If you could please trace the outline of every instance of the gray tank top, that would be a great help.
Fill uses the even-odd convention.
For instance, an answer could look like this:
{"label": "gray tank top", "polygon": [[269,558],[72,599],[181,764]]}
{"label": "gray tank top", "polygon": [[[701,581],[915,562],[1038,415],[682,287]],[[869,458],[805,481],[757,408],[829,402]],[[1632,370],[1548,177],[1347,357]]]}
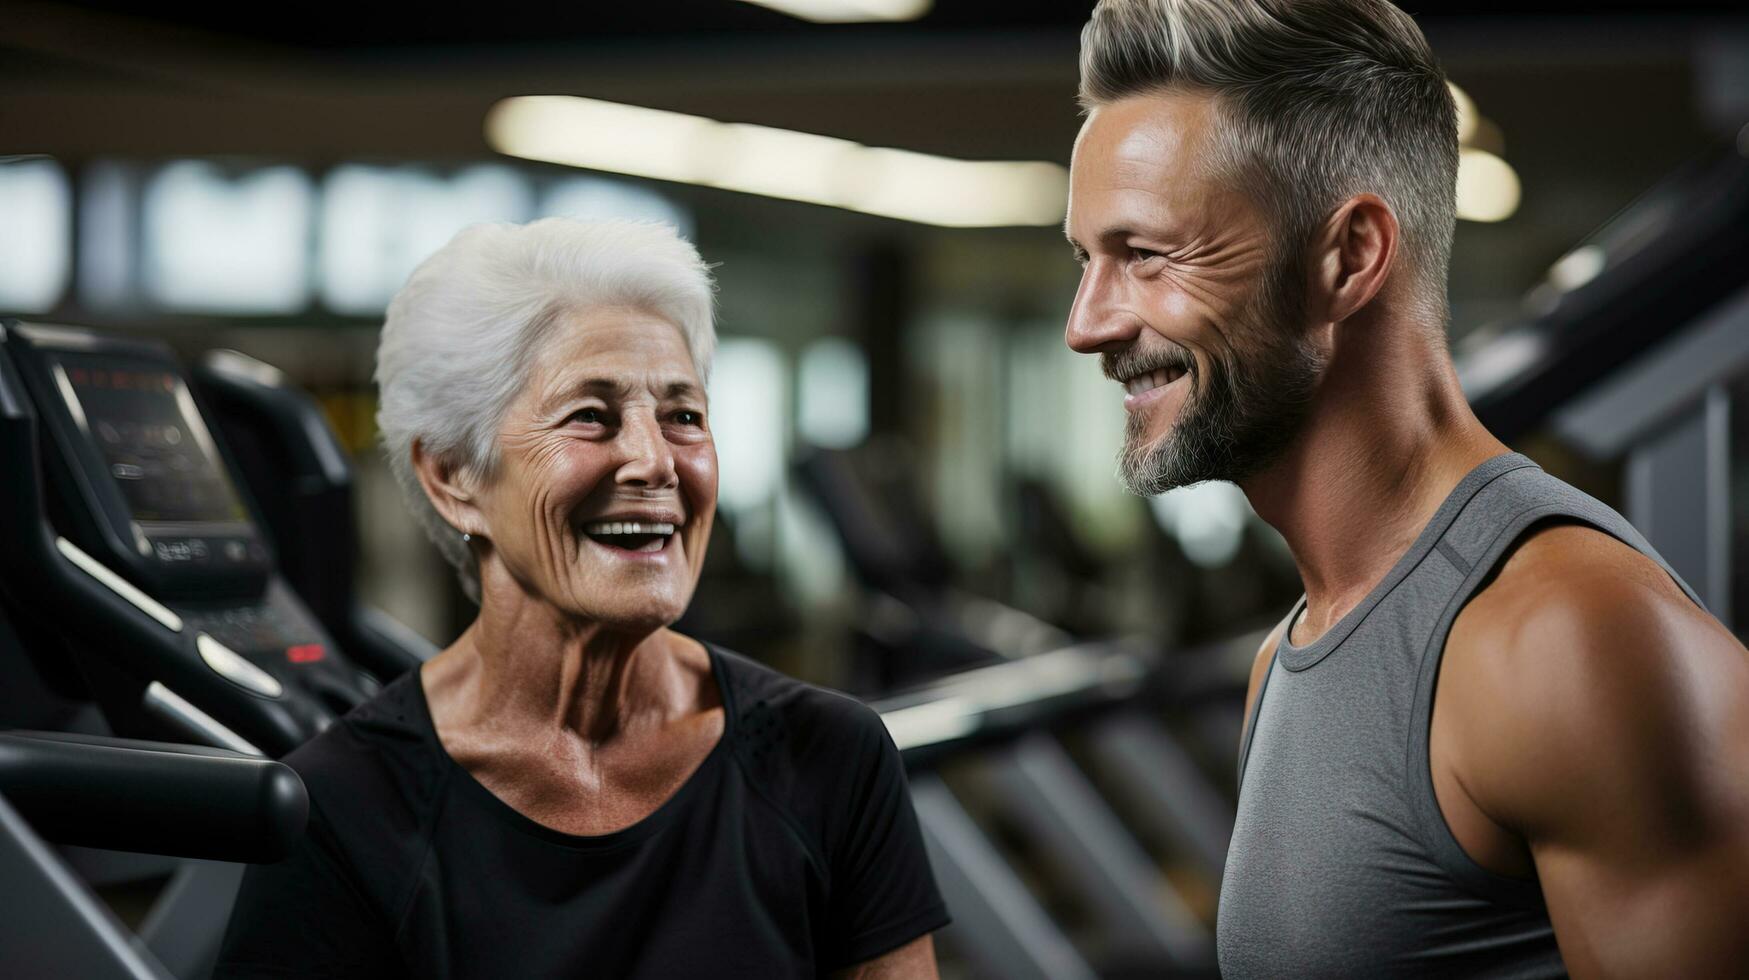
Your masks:
{"label": "gray tank top", "polygon": [[1699,600],[1620,514],[1547,474],[1523,456],[1512,454],[1488,459],[1460,481],[1403,557],[1361,603],[1316,641],[1298,648],[1286,637],[1305,600],[1290,613],[1253,711],[1240,760],[1240,799],[1219,903],[1217,939],[1220,970],[1225,978],[1480,977],[1540,978],[1566,976],[1538,883],[1493,874],[1470,859],[1451,834],[1434,795],[1428,748],[1434,685],[1445,641],[1455,617],[1513,543],[1533,524],[1557,518],[1592,525],[1657,561],[1698,605]]}

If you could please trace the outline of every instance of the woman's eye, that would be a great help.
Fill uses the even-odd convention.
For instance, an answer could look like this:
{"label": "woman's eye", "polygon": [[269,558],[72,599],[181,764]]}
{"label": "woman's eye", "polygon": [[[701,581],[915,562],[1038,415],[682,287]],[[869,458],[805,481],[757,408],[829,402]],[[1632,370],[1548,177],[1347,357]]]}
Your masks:
{"label": "woman's eye", "polygon": [[697,427],[703,425],[704,419],[702,412],[690,410],[682,410],[675,413],[673,417],[674,421],[681,425]]}
{"label": "woman's eye", "polygon": [[607,420],[606,413],[600,408],[585,408],[579,410],[571,415],[569,420],[586,424],[605,424]]}

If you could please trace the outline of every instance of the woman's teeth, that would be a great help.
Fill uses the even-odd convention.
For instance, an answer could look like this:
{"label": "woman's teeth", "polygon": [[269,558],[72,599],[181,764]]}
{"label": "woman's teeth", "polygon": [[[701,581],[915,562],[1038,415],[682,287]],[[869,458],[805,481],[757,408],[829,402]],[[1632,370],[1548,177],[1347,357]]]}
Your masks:
{"label": "woman's teeth", "polygon": [[676,525],[668,522],[610,521],[600,521],[584,525],[584,533],[601,545],[632,552],[653,553],[662,551],[676,530]]}
{"label": "woman's teeth", "polygon": [[585,525],[584,532],[591,535],[625,535],[630,534],[667,536],[674,533],[675,525],[671,523],[639,522],[620,522],[601,522]]}
{"label": "woman's teeth", "polygon": [[1174,367],[1160,368],[1137,376],[1124,383],[1126,394],[1137,395],[1152,389],[1165,386],[1181,378],[1184,373],[1183,369]]}

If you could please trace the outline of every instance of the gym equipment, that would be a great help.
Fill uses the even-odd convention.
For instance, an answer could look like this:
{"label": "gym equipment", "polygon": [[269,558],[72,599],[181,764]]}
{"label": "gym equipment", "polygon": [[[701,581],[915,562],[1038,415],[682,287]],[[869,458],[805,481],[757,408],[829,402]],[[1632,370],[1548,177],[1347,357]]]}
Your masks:
{"label": "gym equipment", "polygon": [[1478,415],[1495,433],[1510,442],[1546,424],[1565,442],[1596,462],[1626,458],[1623,512],[1729,627],[1733,623],[1730,405],[1749,373],[1749,155],[1732,145],[1673,174],[1568,253],[1529,298],[1547,310],[1496,330],[1479,331],[1458,357],[1459,375]]}
{"label": "gym equipment", "polygon": [[[377,689],[375,680],[353,666],[282,578],[223,447],[168,347],[67,328],[0,321],[0,456],[13,464],[0,486],[0,524],[12,546],[0,552],[0,571],[16,624],[45,652],[62,637],[76,672],[117,733],[178,738],[276,757],[301,743]],[[65,663],[50,663],[45,673],[75,684]]]}
{"label": "gym equipment", "polygon": [[[919,814],[937,876],[957,920],[946,932],[988,975],[1006,977],[1077,977],[1133,971],[1155,975],[1200,975],[1213,969],[1213,938],[1056,737],[1060,731],[1081,734],[1098,763],[1137,788],[1153,831],[1187,856],[1209,882],[1219,882],[1232,808],[1179,745],[1136,703],[1155,699],[1159,678],[1157,645],[1145,639],[1077,644],[1060,629],[995,601],[961,594],[951,585],[951,570],[908,481],[902,448],[879,445],[858,450],[816,450],[797,463],[799,476],[839,535],[849,563],[867,592],[859,631],[863,651],[877,662],[863,672],[887,679],[937,674],[928,685],[874,702],[906,758]],[[1025,887],[990,838],[934,769],[950,759],[971,770],[997,810],[1031,841],[1096,920],[1099,956],[1078,948]]]}
{"label": "gym equipment", "polygon": [[[308,799],[292,770],[266,760],[299,744],[374,690],[374,680],[351,666],[280,578],[221,445],[168,348],[76,330],[0,321],[0,456],[9,462],[0,484],[0,523],[10,547],[0,550],[0,668],[6,673],[0,723],[58,730],[0,736],[0,791],[9,801],[1,819],[10,904],[30,909],[4,925],[8,964],[35,964],[25,975],[200,977],[210,970],[245,861],[277,860],[301,832]],[[136,936],[129,937],[87,889],[155,880],[167,876]],[[42,839],[105,848],[53,850]],[[116,740],[114,733],[196,744]]]}
{"label": "gym equipment", "polygon": [[81,882],[50,842],[118,848],[201,859],[196,869],[175,882],[184,893],[200,890],[218,868],[220,882],[235,875],[209,861],[273,861],[282,858],[303,832],[309,802],[303,785],[293,771],[279,763],[223,750],[60,733],[0,732],[0,881],[5,882],[7,914],[0,917],[0,959],[8,976],[155,979],[204,975],[211,967],[214,945],[191,940],[189,925],[205,925],[176,910],[212,907],[201,901],[164,903],[135,936]]}
{"label": "gym equipment", "polygon": [[361,604],[356,597],[355,567],[358,545],[351,464],[315,399],[287,382],[280,370],[234,350],[216,350],[205,355],[192,373],[193,387],[213,410],[218,429],[259,510],[281,570],[289,584],[347,655],[384,682],[436,654],[437,650],[428,640],[376,609]]}

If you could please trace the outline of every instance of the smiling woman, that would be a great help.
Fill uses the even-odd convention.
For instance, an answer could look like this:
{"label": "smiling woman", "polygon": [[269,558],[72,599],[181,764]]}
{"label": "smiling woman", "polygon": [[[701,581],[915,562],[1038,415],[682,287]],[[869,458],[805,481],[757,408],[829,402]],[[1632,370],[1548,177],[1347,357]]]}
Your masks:
{"label": "smiling woman", "polygon": [[851,699],[803,684],[667,629],[686,609],[698,580],[717,500],[717,465],[705,389],[715,341],[709,276],[696,250],[663,225],[555,221],[472,227],[423,264],[389,307],[378,362],[384,443],[411,504],[481,606],[477,619],[452,646],[287,758],[311,791],[310,832],[293,858],[248,872],[226,942],[218,976],[696,976],[936,975],[929,933],[948,922],[929,869],[898,754],[877,714]]}

